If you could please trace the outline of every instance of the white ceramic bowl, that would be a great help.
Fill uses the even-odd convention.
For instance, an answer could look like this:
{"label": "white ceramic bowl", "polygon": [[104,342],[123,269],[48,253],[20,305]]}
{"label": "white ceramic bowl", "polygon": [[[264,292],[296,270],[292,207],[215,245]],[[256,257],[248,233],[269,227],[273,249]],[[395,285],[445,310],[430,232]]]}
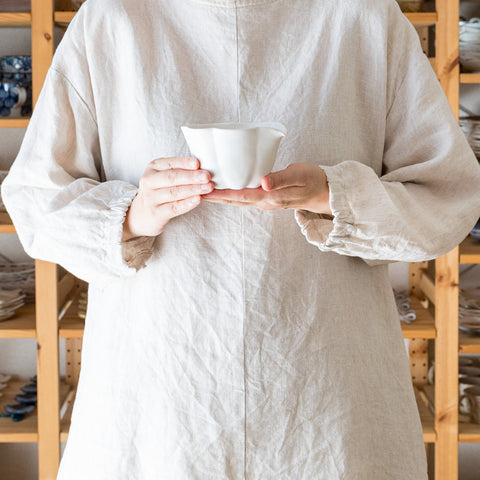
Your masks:
{"label": "white ceramic bowl", "polygon": [[281,139],[286,135],[286,129],[282,124],[269,122],[271,123],[229,123],[195,124],[183,126],[181,128],[192,155],[199,159],[202,169],[207,170],[212,173],[212,179],[217,189],[230,189],[257,188],[260,184],[261,178],[271,172],[274,164]]}

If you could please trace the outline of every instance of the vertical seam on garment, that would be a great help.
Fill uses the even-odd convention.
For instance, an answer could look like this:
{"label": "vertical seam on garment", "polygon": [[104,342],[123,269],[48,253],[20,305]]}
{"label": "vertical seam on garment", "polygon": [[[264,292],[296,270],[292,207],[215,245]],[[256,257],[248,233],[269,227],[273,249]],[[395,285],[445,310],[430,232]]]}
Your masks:
{"label": "vertical seam on garment", "polygon": [[247,403],[246,399],[247,397],[246,390],[247,386],[246,379],[246,344],[245,340],[246,332],[246,304],[245,271],[245,239],[244,218],[244,214],[242,210],[241,215],[242,244],[242,280],[243,314],[243,366],[244,388],[244,480],[246,480],[247,445]]}
{"label": "vertical seam on garment", "polygon": [[[246,319],[245,268],[245,249],[244,214],[243,209],[241,209],[241,224],[242,246],[242,313],[243,317],[242,320],[243,354],[243,373],[244,395],[244,480],[246,480],[247,444],[247,421],[246,414],[247,410],[246,391],[246,345],[245,341]],[[239,40],[238,17],[238,5],[237,0],[235,0],[235,30],[236,52],[236,98],[237,122],[240,123],[240,98],[239,75]]]}
{"label": "vertical seam on garment", "polygon": [[236,92],[237,122],[240,123],[240,98],[239,77],[239,40],[238,17],[238,7],[237,0],[235,0],[235,22],[236,54]]}

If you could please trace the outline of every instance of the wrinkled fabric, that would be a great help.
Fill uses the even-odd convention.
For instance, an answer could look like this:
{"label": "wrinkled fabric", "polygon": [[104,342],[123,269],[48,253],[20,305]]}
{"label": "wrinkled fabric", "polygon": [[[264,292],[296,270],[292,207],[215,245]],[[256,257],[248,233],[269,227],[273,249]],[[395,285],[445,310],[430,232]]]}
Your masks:
{"label": "wrinkled fabric", "polygon": [[[34,257],[58,263],[89,283],[89,303],[83,342],[82,367],[69,436],[57,480],[418,480],[427,478],[423,440],[401,330],[387,270],[387,262],[425,260],[443,254],[462,240],[480,214],[480,171],[424,54],[415,31],[392,0],[87,0],[76,15],[57,50],[17,158],[1,192],[26,251]],[[288,127],[273,170],[295,162],[309,162],[326,170],[334,218],[298,210],[269,211],[204,202],[196,209],[171,221],[161,236],[121,242],[122,223],[146,165],[155,158],[190,154],[179,127],[186,123],[277,121]]]}

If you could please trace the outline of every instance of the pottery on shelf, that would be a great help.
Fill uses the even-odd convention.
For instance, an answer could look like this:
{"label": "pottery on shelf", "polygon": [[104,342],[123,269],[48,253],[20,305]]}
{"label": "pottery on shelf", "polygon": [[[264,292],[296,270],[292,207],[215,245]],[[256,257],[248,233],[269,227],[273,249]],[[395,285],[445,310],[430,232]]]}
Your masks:
{"label": "pottery on shelf", "polygon": [[459,21],[459,50],[460,62],[465,71],[480,71],[480,18],[472,18],[468,21]]}
{"label": "pottery on shelf", "polygon": [[[32,111],[32,59],[31,55],[10,55],[0,57],[0,116],[5,117],[25,117],[31,115]],[[20,92],[14,89],[15,86],[21,89],[18,100],[15,95]]]}

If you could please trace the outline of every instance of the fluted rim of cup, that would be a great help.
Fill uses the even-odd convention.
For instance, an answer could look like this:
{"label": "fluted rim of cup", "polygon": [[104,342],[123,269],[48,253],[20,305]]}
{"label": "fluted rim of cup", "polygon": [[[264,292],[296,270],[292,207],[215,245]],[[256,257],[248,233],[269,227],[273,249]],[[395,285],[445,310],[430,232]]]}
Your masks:
{"label": "fluted rim of cup", "polygon": [[280,132],[284,135],[286,135],[286,127],[282,124],[278,122],[256,122],[244,123],[227,122],[223,123],[214,123],[200,124],[196,123],[183,125],[181,128],[187,128],[197,130],[217,129],[220,130],[254,130],[260,128],[270,128],[276,130]]}

